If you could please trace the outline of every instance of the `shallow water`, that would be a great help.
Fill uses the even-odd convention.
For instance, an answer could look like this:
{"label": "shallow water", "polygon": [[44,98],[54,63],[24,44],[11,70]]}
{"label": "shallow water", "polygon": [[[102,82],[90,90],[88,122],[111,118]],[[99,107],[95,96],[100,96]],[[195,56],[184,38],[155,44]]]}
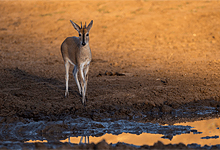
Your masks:
{"label": "shallow water", "polygon": [[[77,136],[69,136],[67,139],[58,140],[63,143],[67,142],[76,144],[85,143],[98,143],[104,139],[109,144],[115,144],[121,142],[137,146],[146,145],[150,146],[159,141],[163,142],[165,144],[175,144],[182,143],[186,145],[190,144],[195,143],[201,146],[209,145],[208,146],[220,144],[219,135],[220,137],[220,118],[216,119],[203,120],[199,121],[182,123],[177,123],[173,125],[162,125],[150,123],[143,123],[131,122],[123,120],[112,122],[97,122],[82,118],[79,120],[75,120],[75,123],[80,123],[77,121],[89,121],[88,125],[89,124],[99,127],[91,129],[91,125],[89,128],[83,128],[79,131]],[[46,143],[49,141],[45,140],[30,140],[26,141],[27,143],[42,142]],[[100,125],[103,125],[100,130]],[[75,125],[73,122],[70,124]]]}

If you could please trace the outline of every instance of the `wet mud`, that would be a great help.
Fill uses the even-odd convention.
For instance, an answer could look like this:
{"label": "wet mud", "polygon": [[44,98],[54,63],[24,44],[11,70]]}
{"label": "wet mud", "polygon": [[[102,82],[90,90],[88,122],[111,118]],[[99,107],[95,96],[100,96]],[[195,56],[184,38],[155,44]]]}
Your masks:
{"label": "wet mud", "polygon": [[[6,1],[1,1],[0,10],[1,15],[0,28],[0,116],[1,139],[5,139],[3,146],[12,145],[18,140],[26,141],[25,137],[18,136],[26,130],[30,132],[29,128],[36,129],[36,135],[40,140],[46,132],[49,137],[55,137],[54,132],[68,132],[71,128],[71,134],[78,129],[66,123],[68,119],[72,120],[82,118],[99,122],[118,121],[122,120],[141,123],[166,124],[171,125],[175,123],[219,117],[220,105],[220,65],[219,40],[220,6],[218,1],[182,1],[178,2],[172,1],[166,3],[158,1],[121,1],[117,2],[107,1],[86,1],[84,8],[79,10],[80,1],[55,1],[51,3],[46,1]],[[94,25],[90,32],[90,45],[92,52],[92,60],[89,75],[86,106],[82,105],[80,96],[74,80],[71,74],[69,83],[70,93],[69,98],[64,98],[65,84],[65,69],[60,50],[60,46],[65,37],[77,35],[70,23],[70,18],[77,23],[94,20]],[[78,145],[79,148],[105,146],[109,148],[116,148],[102,141],[100,144]],[[13,129],[20,125],[18,131],[15,135]],[[126,146],[120,142],[116,147]],[[159,142],[155,144],[159,147],[164,144]],[[41,148],[42,144],[38,143],[36,147]],[[94,125],[102,128],[103,124]],[[178,144],[179,147],[187,145]],[[64,144],[64,148],[69,147]],[[22,143],[28,145],[30,143]]]}

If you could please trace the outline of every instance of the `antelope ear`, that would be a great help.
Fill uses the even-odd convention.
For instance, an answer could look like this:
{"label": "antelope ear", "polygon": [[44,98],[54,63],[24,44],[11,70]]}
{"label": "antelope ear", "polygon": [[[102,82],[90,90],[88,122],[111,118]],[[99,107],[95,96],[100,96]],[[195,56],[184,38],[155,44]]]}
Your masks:
{"label": "antelope ear", "polygon": [[80,28],[77,24],[70,20],[70,21],[75,29],[79,32],[80,32]]}
{"label": "antelope ear", "polygon": [[87,27],[87,29],[89,32],[93,24],[93,20],[91,20],[91,21]]}

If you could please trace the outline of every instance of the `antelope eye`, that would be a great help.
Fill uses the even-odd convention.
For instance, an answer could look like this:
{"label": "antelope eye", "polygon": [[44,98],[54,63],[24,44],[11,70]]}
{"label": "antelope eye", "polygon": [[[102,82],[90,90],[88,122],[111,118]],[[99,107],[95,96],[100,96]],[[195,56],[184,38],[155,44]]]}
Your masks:
{"label": "antelope eye", "polygon": [[81,36],[81,33],[79,33],[79,36]]}
{"label": "antelope eye", "polygon": [[89,36],[88,32],[86,35],[87,36]]}

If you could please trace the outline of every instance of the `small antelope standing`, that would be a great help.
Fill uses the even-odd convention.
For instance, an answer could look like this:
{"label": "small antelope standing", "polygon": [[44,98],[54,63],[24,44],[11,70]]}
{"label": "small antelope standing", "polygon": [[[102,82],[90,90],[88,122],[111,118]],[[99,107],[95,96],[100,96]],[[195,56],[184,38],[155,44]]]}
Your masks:
{"label": "small antelope standing", "polygon": [[[74,65],[73,74],[74,77],[79,90],[79,92],[82,97],[82,103],[85,104],[86,97],[85,99],[85,97],[87,88],[88,76],[89,67],[92,57],[90,48],[89,43],[89,32],[93,24],[93,20],[91,21],[87,27],[86,28],[86,24],[82,28],[82,22],[80,28],[77,24],[70,20],[74,28],[78,31],[79,35],[79,37],[74,37],[76,36],[71,37],[67,37],[64,41],[61,46],[61,51],[63,58],[65,66],[66,74],[65,78],[66,82],[66,86],[65,97],[68,97],[69,93],[68,90],[69,70],[70,64]],[[78,71],[79,73],[79,81],[78,78]]]}

